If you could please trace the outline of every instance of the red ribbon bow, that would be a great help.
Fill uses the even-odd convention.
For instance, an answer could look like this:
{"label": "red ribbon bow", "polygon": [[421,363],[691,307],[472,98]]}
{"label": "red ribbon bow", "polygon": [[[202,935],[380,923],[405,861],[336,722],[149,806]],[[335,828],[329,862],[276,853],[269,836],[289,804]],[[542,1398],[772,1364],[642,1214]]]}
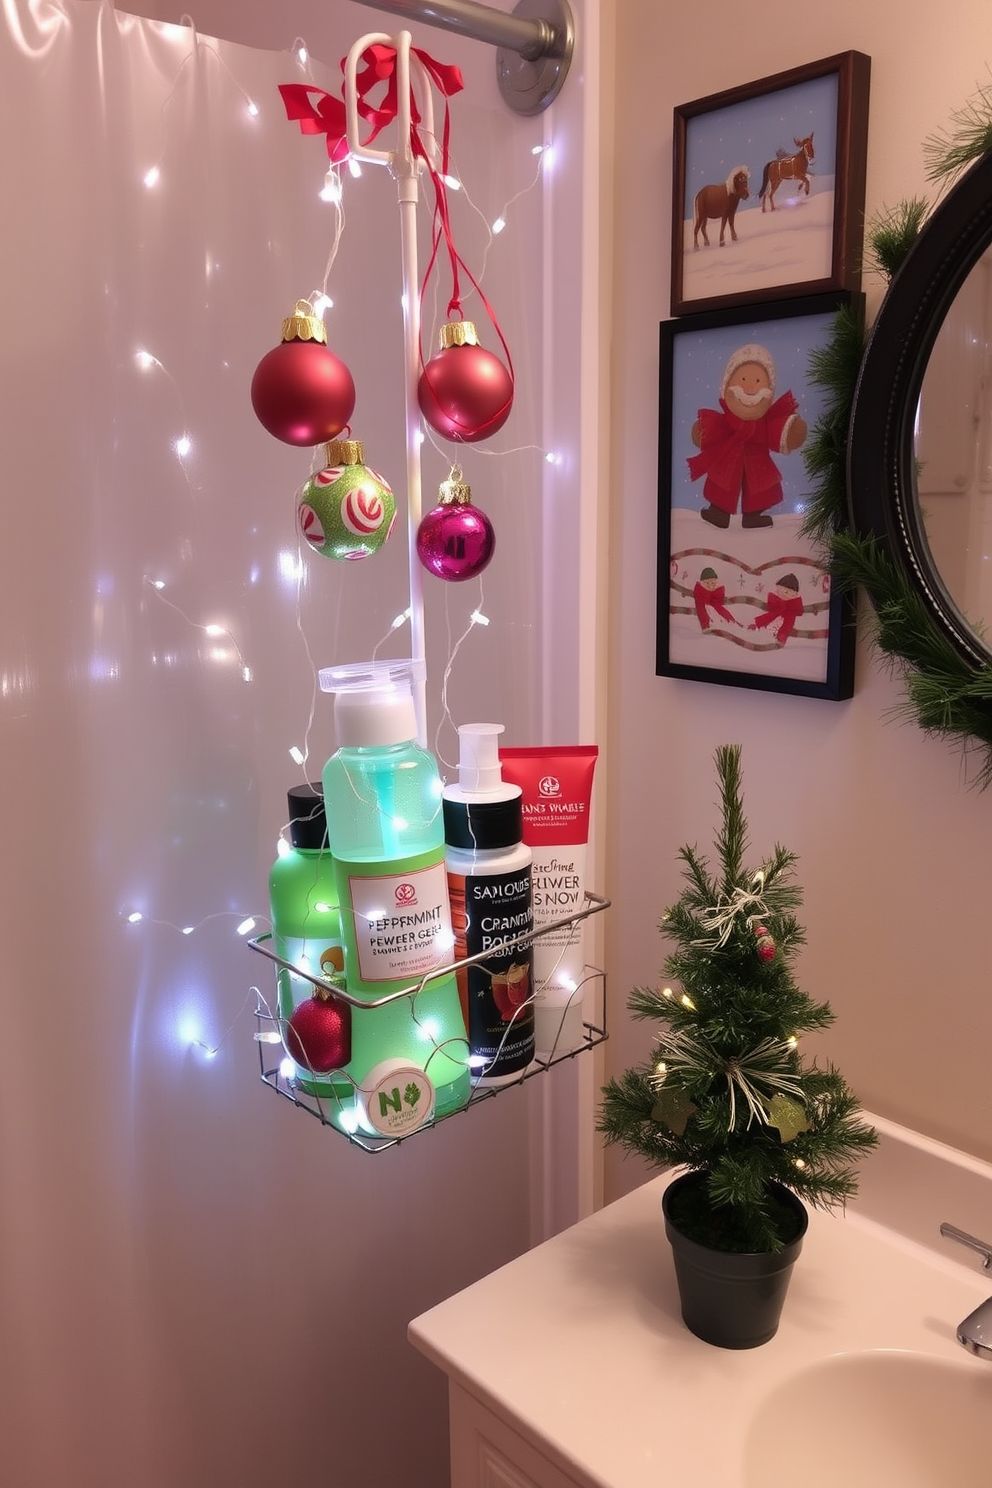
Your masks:
{"label": "red ribbon bow", "polygon": [[[279,88],[289,120],[298,122],[303,134],[326,134],[327,154],[333,163],[341,163],[349,153],[344,100],[314,86],[305,84],[280,84]],[[373,127],[362,145],[369,146],[384,127],[397,117],[396,50],[376,43],[362,53],[356,76],[359,115]],[[439,63],[422,49],[412,47],[411,52],[418,58],[445,99],[463,88],[462,72],[458,67]],[[425,155],[417,130],[421,117],[411,88],[412,147],[417,155]],[[370,101],[370,93],[383,82],[386,86],[385,93],[378,105]],[[343,72],[346,59],[342,59],[340,64]]]}
{"label": "red ribbon bow", "polygon": [[[452,292],[447,311],[449,319],[461,319],[459,269],[463,269],[477,293],[496,331],[507,358],[511,381],[514,369],[506,341],[486,297],[458,253],[452,237],[445,181],[449,166],[450,116],[447,99],[463,88],[463,76],[459,67],[438,62],[422,49],[411,47],[411,53],[417,57],[446,101],[441,137],[441,171],[432,164],[432,151],[425,148],[420,136],[421,115],[411,86],[411,147],[413,155],[424,160],[435,192],[431,255],[421,291],[422,300],[442,242],[447,246],[452,276]],[[398,96],[395,48],[375,43],[363,51],[356,74],[357,112],[372,128],[362,145],[367,147],[398,114]],[[303,134],[326,134],[327,153],[332,163],[341,163],[349,154],[344,100],[321,89],[307,84],[280,84],[279,88],[289,120],[298,122]],[[385,93],[378,105],[370,102],[371,91],[385,82]],[[347,59],[341,59],[342,73]]]}

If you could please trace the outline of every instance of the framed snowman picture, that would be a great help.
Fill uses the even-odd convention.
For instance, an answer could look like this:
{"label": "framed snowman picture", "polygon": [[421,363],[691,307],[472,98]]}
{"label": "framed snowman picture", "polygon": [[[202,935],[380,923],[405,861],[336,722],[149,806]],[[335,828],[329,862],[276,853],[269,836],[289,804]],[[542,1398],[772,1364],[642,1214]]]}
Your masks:
{"label": "framed snowman picture", "polygon": [[831,581],[829,552],[802,530],[810,488],[802,451],[826,408],[827,393],[810,378],[810,359],[829,342],[836,313],[843,305],[862,311],[862,297],[839,292],[722,312],[707,312],[661,324],[660,371],[657,634],[657,675],[836,700],[853,694],[855,636],[853,595],[838,592]]}

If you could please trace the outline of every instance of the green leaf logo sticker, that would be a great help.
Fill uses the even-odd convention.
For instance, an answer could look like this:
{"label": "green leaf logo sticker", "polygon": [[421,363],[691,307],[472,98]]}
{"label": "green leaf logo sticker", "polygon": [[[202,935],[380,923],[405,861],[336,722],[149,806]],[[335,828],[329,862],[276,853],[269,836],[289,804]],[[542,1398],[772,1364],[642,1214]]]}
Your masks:
{"label": "green leaf logo sticker", "polygon": [[431,1081],[422,1069],[404,1059],[391,1059],[376,1065],[361,1083],[360,1095],[368,1125],[376,1134],[385,1137],[398,1137],[408,1135],[428,1123],[434,1115],[435,1092]]}

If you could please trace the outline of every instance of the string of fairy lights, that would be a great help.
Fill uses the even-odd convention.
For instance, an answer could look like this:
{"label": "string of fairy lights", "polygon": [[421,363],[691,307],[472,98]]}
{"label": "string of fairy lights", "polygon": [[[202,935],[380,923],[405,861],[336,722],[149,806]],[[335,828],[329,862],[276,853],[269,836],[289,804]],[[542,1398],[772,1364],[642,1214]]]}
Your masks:
{"label": "string of fairy lights", "polygon": [[[286,122],[277,102],[263,107],[242,84],[217,43],[199,34],[190,16],[181,19],[190,41],[162,106],[164,144],[157,158],[142,170],[141,189],[153,193],[181,168],[182,154],[174,139],[173,105],[197,63],[221,69],[238,95],[238,107],[250,121],[262,121],[269,110]],[[553,168],[554,153],[550,140],[527,147],[534,164],[525,182],[489,215],[475,202],[452,156],[443,177],[445,189],[458,197],[484,225],[485,236],[479,267],[465,298],[478,294],[496,240],[512,229],[515,204],[542,186]],[[350,155],[343,161],[329,164],[317,181],[315,192],[333,213],[323,277],[306,302],[320,322],[335,308],[329,288],[346,224],[346,206],[350,194],[361,189],[362,163]],[[209,614],[191,613],[173,597],[167,577],[146,572],[141,579],[151,596],[207,640],[206,658],[236,667],[245,685],[255,681],[251,660],[230,623]],[[297,535],[297,549],[281,548],[276,559],[280,580],[296,584],[296,626],[314,681],[302,735],[286,749],[302,780],[308,780],[309,740],[316,712],[317,672],[303,620],[301,599],[306,576],[306,543]],[[476,595],[462,621],[451,625],[450,586],[444,586],[450,646],[440,683],[440,718],[432,741],[439,760],[444,729],[456,730],[449,707],[449,685],[462,652],[476,628],[489,626],[482,577],[478,574]],[[165,377],[175,394],[178,417],[168,440],[169,450],[191,492],[190,462],[195,453],[197,434],[179,383],[152,345],[139,346],[133,353],[134,370],[142,377]],[[211,922],[230,920],[234,935],[243,939],[270,925],[268,914],[232,910],[210,911],[191,923],[177,923],[132,905],[121,908],[121,919],[129,926],[159,927],[188,938]],[[213,1060],[241,1018],[266,1001],[257,987],[252,987],[244,1004],[217,1040],[204,1037],[201,1019],[182,1011],[175,1031],[178,1045],[198,1050],[205,1059]],[[411,607],[401,608],[371,650],[372,660],[411,622]],[[301,78],[314,83],[311,53],[304,39],[297,36],[288,52]],[[439,456],[450,465],[450,455],[425,419],[417,438],[429,441]],[[497,459],[537,448],[526,445],[501,450],[479,449],[475,452]],[[280,1043],[283,1035],[271,1029],[255,1034],[261,1042]],[[291,850],[284,825],[275,846],[280,857]],[[539,451],[547,465],[561,465],[563,456],[553,450]],[[323,451],[313,448],[310,475],[319,471]],[[431,286],[435,303],[440,295],[440,275],[435,275]],[[292,1072],[293,1061],[286,1059],[286,1075]]]}

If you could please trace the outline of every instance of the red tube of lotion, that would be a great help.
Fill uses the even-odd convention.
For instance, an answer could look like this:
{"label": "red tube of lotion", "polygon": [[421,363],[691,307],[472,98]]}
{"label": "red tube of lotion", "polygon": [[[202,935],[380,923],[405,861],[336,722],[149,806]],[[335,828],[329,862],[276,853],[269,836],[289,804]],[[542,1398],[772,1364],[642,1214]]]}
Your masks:
{"label": "red tube of lotion", "polygon": [[[596,745],[508,747],[499,749],[504,783],[519,785],[522,791],[523,840],[533,853],[532,873],[534,928],[537,932],[549,923],[573,915],[585,908],[586,859],[591,792],[598,750]],[[583,922],[544,934],[534,942],[535,1030],[536,1052],[545,1058],[572,1051],[583,1042],[583,989],[585,969]]]}

